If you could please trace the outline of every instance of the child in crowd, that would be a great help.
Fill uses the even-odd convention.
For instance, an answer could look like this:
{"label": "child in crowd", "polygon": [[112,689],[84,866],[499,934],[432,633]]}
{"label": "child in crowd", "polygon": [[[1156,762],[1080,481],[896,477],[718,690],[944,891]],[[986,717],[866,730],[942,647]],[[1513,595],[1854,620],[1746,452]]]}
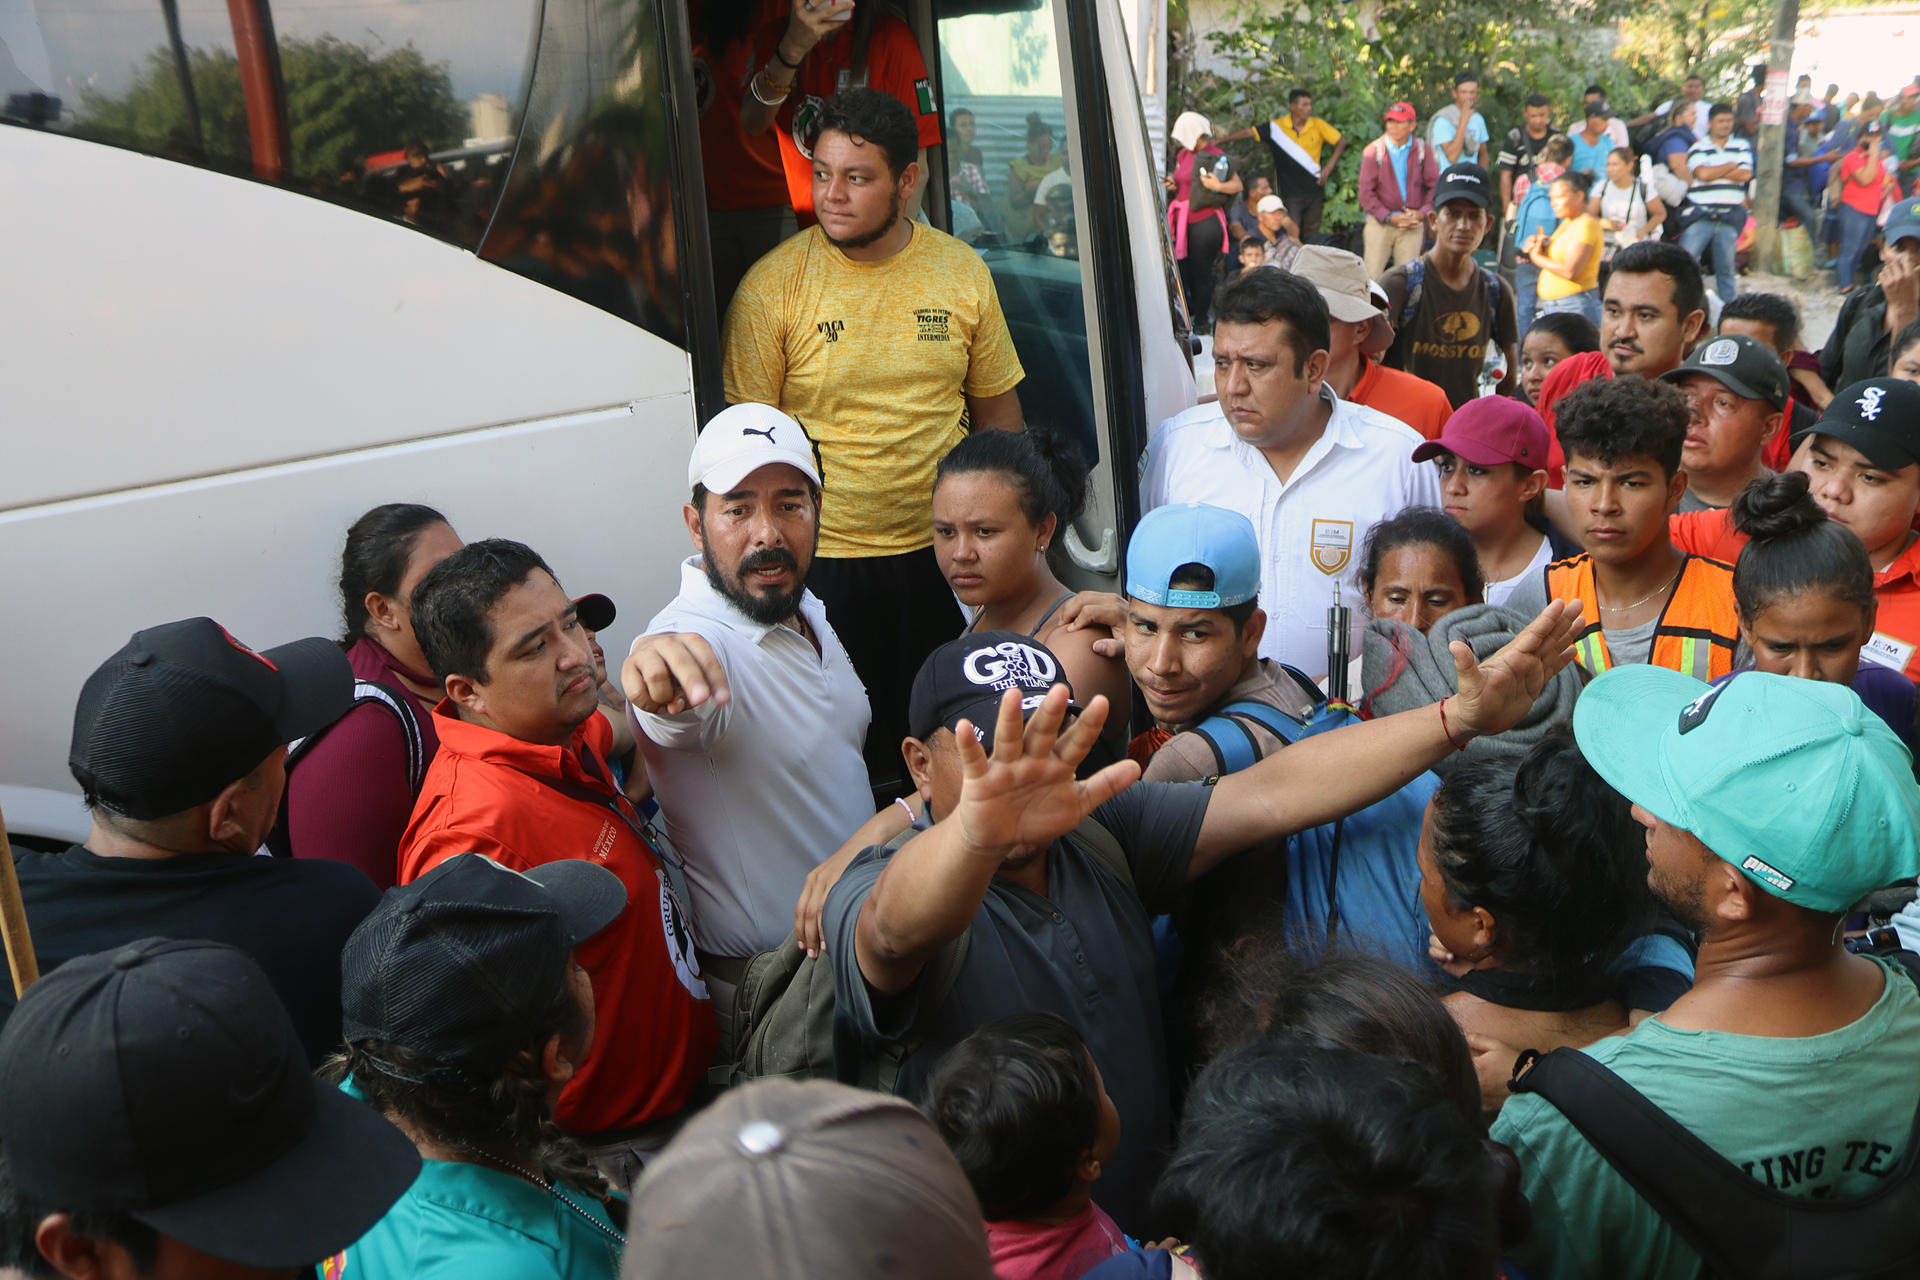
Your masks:
{"label": "child in crowd", "polygon": [[1599,350],[1598,328],[1586,316],[1573,312],[1554,312],[1536,317],[1524,336],[1520,354],[1521,372],[1519,387],[1523,402],[1533,405],[1547,376],[1558,362],[1574,355]]}
{"label": "child in crowd", "polygon": [[1036,1011],[1004,1017],[969,1035],[944,1056],[929,1081],[926,1109],[979,1195],[995,1272],[999,1280],[1075,1280],[1103,1260],[1129,1251],[1128,1241],[1113,1220],[1092,1201],[1092,1189],[1120,1142],[1120,1119],[1080,1033],[1056,1014]]}
{"label": "child in crowd", "polygon": [[1530,616],[1551,599],[1579,599],[1586,627],[1573,646],[1581,666],[1594,676],[1616,665],[1651,662],[1707,681],[1734,670],[1739,637],[1728,564],[1681,552],[1670,537],[1668,519],[1687,488],[1680,455],[1692,413],[1685,397],[1669,384],[1639,378],[1618,378],[1585,382],[1558,404],[1557,429],[1566,457],[1565,494],[1572,521],[1587,551],[1549,565],[1539,579],[1524,583],[1509,596],[1510,608]]}
{"label": "child in crowd", "polygon": [[1883,718],[1911,752],[1915,741],[1916,688],[1903,674],[1878,663],[1861,661],[1862,649],[1873,642],[1878,611],[1872,567],[1861,541],[1828,517],[1809,492],[1809,477],[1799,471],[1754,481],[1729,509],[1734,529],[1750,539],[1735,564],[1733,582],[1743,641],[1752,652],[1755,669],[1775,674],[1849,685],[1865,704]]}
{"label": "child in crowd", "polygon": [[[1469,533],[1485,580],[1484,602],[1503,607],[1515,588],[1556,559],[1573,554],[1576,548],[1550,533],[1545,520],[1534,511],[1547,482],[1548,431],[1539,414],[1527,405],[1505,397],[1486,397],[1469,402],[1450,417],[1438,439],[1415,447],[1413,461],[1433,459],[1440,472],[1443,510]],[[1547,320],[1574,320],[1586,325],[1584,318],[1563,313],[1535,323],[1537,332]]]}

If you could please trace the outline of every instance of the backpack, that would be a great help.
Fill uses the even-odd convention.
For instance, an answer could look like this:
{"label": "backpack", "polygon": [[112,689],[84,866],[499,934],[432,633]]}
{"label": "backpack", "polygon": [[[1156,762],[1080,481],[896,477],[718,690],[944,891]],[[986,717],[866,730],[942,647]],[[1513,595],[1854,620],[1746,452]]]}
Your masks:
{"label": "backpack", "polygon": [[[1425,255],[1417,255],[1406,266],[1407,293],[1397,328],[1403,330],[1412,322],[1423,295]],[[1501,278],[1494,272],[1482,267],[1477,267],[1485,281],[1492,320],[1488,326],[1489,334],[1496,327],[1503,286]]]}
{"label": "backpack", "polygon": [[[400,727],[404,745],[409,788],[417,799],[428,764],[423,734],[407,695],[379,681],[356,679],[349,711],[332,723],[337,724],[355,709],[368,704],[379,706],[392,715]],[[292,857],[286,796],[283,792],[279,816],[265,843],[276,857]],[[315,744],[321,740],[332,725],[289,744],[284,767],[289,776]]]}
{"label": "backpack", "polygon": [[[913,1022],[903,1037],[878,1051],[862,1049],[856,1063],[836,1062],[834,1027],[834,985],[832,964],[825,956],[809,957],[800,949],[792,932],[779,946],[749,957],[733,999],[734,1060],[714,1067],[711,1082],[727,1086],[767,1077],[835,1079],[885,1093],[893,1093],[904,1060],[924,1043],[964,964],[970,941],[970,928],[930,959],[918,979],[919,997]],[[1089,817],[1065,837],[1135,892],[1135,884],[1124,850],[1108,830]],[[920,831],[909,827],[884,846],[895,851]]]}
{"label": "backpack", "polygon": [[[1705,1261],[1710,1273],[1749,1280],[1819,1280],[1823,1277],[1886,1278],[1911,1275],[1920,1220],[1920,1108],[1916,1112],[1903,1157],[1881,1185],[1866,1196],[1838,1201],[1794,1197],[1763,1185],[1718,1154],[1601,1063],[1577,1050],[1564,1049],[1542,1054],[1530,1050],[1521,1055],[1508,1088],[1517,1093],[1536,1093],[1554,1105]],[[1898,951],[1888,955],[1920,986],[1920,957]]]}

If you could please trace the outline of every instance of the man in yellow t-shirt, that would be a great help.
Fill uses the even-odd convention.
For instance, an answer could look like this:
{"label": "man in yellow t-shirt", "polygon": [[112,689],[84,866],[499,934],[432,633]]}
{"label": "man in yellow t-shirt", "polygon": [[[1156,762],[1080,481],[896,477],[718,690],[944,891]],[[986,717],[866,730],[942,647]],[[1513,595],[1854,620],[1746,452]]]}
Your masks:
{"label": "man in yellow t-shirt", "polygon": [[783,243],[749,270],[728,311],[724,348],[725,395],[729,401],[773,404],[802,424],[819,448],[823,486],[819,547],[809,580],[867,689],[874,716],[865,752],[875,785],[901,778],[908,690],[925,656],[957,633],[964,621],[932,553],[930,498],[936,465],[950,448],[974,428],[1022,430],[1024,423],[1015,388],[1023,376],[989,272],[981,258],[957,239],[901,216],[921,182],[916,123],[903,103],[878,91],[854,88],[835,95],[824,106],[813,156],[813,201],[820,223]]}

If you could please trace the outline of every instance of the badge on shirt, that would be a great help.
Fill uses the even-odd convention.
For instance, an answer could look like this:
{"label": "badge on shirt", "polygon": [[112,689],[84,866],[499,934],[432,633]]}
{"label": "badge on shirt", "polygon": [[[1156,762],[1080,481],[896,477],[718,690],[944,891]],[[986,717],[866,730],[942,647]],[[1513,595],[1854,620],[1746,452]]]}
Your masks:
{"label": "badge on shirt", "polygon": [[1310,558],[1314,566],[1329,577],[1337,575],[1350,563],[1353,541],[1353,521],[1315,518],[1312,523],[1310,545]]}
{"label": "badge on shirt", "polygon": [[1915,645],[1898,640],[1882,632],[1875,632],[1860,652],[1862,658],[1903,673],[1915,653]]}

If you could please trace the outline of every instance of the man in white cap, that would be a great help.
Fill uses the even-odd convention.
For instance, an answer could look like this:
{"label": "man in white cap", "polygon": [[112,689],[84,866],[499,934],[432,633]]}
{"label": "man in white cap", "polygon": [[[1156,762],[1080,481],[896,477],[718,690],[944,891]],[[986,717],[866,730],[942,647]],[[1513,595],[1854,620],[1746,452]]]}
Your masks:
{"label": "man in white cap", "polygon": [[689,464],[690,500],[682,512],[696,553],[682,564],[681,589],[636,640],[622,672],[633,727],[675,848],[684,857],[705,976],[722,990],[718,1010],[748,956],[779,945],[791,928],[805,878],[874,814],[862,752],[870,718],[867,695],[819,600],[805,588],[819,535],[820,475],[812,442],[797,421],[769,405],[747,403],[721,411],[703,429]]}
{"label": "man in white cap", "polygon": [[1374,409],[1413,428],[1426,440],[1436,439],[1453,411],[1446,392],[1428,380],[1370,360],[1394,345],[1395,333],[1385,313],[1386,296],[1379,286],[1370,283],[1363,259],[1347,251],[1324,246],[1303,247],[1287,269],[1307,280],[1319,291],[1328,308],[1331,342],[1326,380],[1340,398]]}

